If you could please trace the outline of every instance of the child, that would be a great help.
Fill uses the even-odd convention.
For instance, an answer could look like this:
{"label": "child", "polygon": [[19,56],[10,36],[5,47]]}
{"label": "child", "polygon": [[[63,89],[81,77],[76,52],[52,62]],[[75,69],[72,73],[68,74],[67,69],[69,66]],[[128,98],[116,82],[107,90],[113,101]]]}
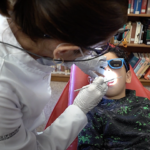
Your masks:
{"label": "child", "polygon": [[120,76],[122,77],[111,82],[108,82],[108,90],[105,96],[99,104],[92,110],[87,114],[88,119],[88,123],[84,129],[81,132],[78,137],[78,150],[137,150],[150,150],[150,103],[149,99],[142,97],[137,97],[135,91],[130,90],[126,90],[126,83],[131,83],[131,73],[129,69],[129,65],[126,58],[127,58],[123,50],[117,49],[112,47],[109,52],[104,55],[107,57],[108,62],[108,66],[106,69],[106,73],[105,77],[107,78],[107,74],[118,77]]}

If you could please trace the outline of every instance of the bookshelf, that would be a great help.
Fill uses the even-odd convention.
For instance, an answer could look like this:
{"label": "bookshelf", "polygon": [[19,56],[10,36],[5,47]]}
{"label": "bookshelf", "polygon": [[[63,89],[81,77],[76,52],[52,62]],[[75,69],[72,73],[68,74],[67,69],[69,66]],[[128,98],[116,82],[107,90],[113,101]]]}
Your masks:
{"label": "bookshelf", "polygon": [[146,86],[150,86],[150,80],[140,79],[139,79],[142,84],[142,85]]}
{"label": "bookshelf", "polygon": [[128,17],[150,17],[150,14],[128,14]]}
{"label": "bookshelf", "polygon": [[[51,81],[62,82],[68,82],[70,78],[70,75],[66,75],[56,74],[52,74],[51,79]],[[145,86],[150,86],[150,80],[140,79],[140,82]]]}
{"label": "bookshelf", "polygon": [[[146,48],[150,48],[150,45],[142,44],[140,44],[128,43],[128,47],[137,47]],[[116,46],[118,44],[113,44]],[[121,43],[120,46],[123,46]]]}
{"label": "bookshelf", "polygon": [[[122,47],[123,45],[124,44],[120,44],[120,46],[124,49],[129,52],[136,52],[141,53],[139,52],[146,53],[150,53],[150,45],[143,44],[139,44],[129,43],[127,44],[127,48]],[[128,14],[128,21],[134,22],[138,21],[142,21],[144,18],[148,18],[149,17],[150,19],[150,14]],[[145,86],[150,86],[150,80],[146,80],[143,78],[141,79],[139,79],[141,83]],[[118,44],[113,44],[116,45]]]}
{"label": "bookshelf", "polygon": [[52,74],[51,77],[51,81],[62,82],[68,82],[70,78],[70,75],[58,74]]}

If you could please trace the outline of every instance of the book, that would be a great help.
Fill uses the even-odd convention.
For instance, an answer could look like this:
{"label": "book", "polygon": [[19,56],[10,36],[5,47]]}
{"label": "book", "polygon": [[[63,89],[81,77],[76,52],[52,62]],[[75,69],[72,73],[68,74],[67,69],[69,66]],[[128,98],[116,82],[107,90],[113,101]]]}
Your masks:
{"label": "book", "polygon": [[[144,43],[143,42],[144,32],[142,29],[142,32],[140,44]],[[144,26],[143,25],[143,27],[144,27]]]}
{"label": "book", "polygon": [[139,76],[136,77],[139,79],[142,77],[143,77],[144,74],[150,66],[150,65],[147,65],[143,70],[140,75],[139,73]]}
{"label": "book", "polygon": [[134,3],[134,14],[140,14],[141,12],[142,0],[135,0]]}
{"label": "book", "polygon": [[147,6],[147,4],[148,0],[142,0],[141,13],[142,14],[146,14]]}
{"label": "book", "polygon": [[136,23],[132,23],[132,29],[131,36],[130,43],[134,43],[136,30]]}
{"label": "book", "polygon": [[140,62],[141,60],[141,58],[139,58],[137,62],[133,68],[135,71],[135,69]]}
{"label": "book", "polygon": [[136,74],[137,77],[141,75],[141,73],[146,66],[147,66],[149,62],[149,58],[145,58],[144,54],[141,53],[142,57],[142,58],[144,62],[139,69]]}
{"label": "book", "polygon": [[141,28],[141,22],[137,22],[136,25],[137,23],[136,28],[135,37],[134,42],[135,44],[139,43],[139,40]]}
{"label": "book", "polygon": [[150,45],[150,29],[147,29],[146,40],[146,44],[149,45]]}
{"label": "book", "polygon": [[118,44],[118,42],[117,37],[119,36],[114,36],[114,44]]}
{"label": "book", "polygon": [[[144,25],[143,29],[144,33],[143,38],[143,43],[148,44],[150,43],[147,43],[147,39],[149,38],[147,34],[148,29],[150,29],[150,18],[144,20]],[[149,42],[149,41],[148,40],[148,42]]]}
{"label": "book", "polygon": [[148,0],[147,7],[147,14],[150,14],[150,0]]}
{"label": "book", "polygon": [[[127,36],[129,36],[127,35],[127,32],[124,32],[124,36],[127,41]],[[125,29],[128,29],[129,28],[128,23],[126,24]],[[127,36],[126,35],[127,35]]]}
{"label": "book", "polygon": [[131,0],[128,0],[128,14],[132,13],[131,12]]}
{"label": "book", "polygon": [[131,35],[131,22],[132,21],[128,22],[127,27],[128,30],[129,28],[129,32],[126,38],[127,42],[130,43]]}
{"label": "book", "polygon": [[136,57],[132,52],[129,57],[129,62],[132,67],[133,69],[135,65],[139,59],[140,58]]}
{"label": "book", "polygon": [[150,59],[148,55],[149,54],[145,54],[145,58],[147,62],[148,63],[144,65],[146,65],[143,69],[139,74],[138,76],[137,74],[138,79],[140,79],[149,67],[150,65]]}
{"label": "book", "polygon": [[131,43],[131,38],[132,28],[132,24],[131,22],[131,27],[129,33],[130,34],[129,37],[129,43]]}
{"label": "book", "polygon": [[134,12],[134,0],[131,0],[131,9],[130,13],[133,14]]}
{"label": "book", "polygon": [[146,80],[150,80],[150,68],[149,68],[144,76],[144,77]]}
{"label": "book", "polygon": [[138,60],[134,66],[133,69],[134,70],[141,60],[141,59],[138,54],[139,53],[133,53],[138,59]]}
{"label": "book", "polygon": [[145,58],[144,60],[139,52],[140,59],[139,63],[137,65],[134,70],[135,74],[136,74],[141,67],[145,61]]}
{"label": "book", "polygon": [[62,74],[66,75],[70,74],[70,69],[66,67],[61,64],[57,64],[53,66],[50,67],[54,68],[54,69],[52,73],[53,74]]}
{"label": "book", "polygon": [[[125,31],[122,35],[122,38],[124,38],[126,33]],[[126,29],[127,24],[126,23],[123,27],[123,29]]]}
{"label": "book", "polygon": [[140,35],[139,34],[139,39],[138,43],[141,44],[142,42],[142,38],[143,28],[143,24],[141,24]]}

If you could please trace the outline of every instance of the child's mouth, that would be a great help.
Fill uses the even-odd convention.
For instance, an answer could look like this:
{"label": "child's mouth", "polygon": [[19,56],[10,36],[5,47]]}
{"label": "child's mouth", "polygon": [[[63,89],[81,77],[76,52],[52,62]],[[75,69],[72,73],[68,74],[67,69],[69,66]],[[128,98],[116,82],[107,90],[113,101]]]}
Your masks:
{"label": "child's mouth", "polygon": [[109,86],[113,86],[114,85],[114,81],[110,81],[112,82],[108,82],[107,85]]}

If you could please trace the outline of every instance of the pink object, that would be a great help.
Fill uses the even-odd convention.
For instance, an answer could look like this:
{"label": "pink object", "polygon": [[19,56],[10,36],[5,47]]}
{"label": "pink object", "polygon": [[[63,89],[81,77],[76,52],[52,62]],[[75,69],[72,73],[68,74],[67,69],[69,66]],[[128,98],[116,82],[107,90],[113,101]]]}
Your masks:
{"label": "pink object", "polygon": [[[85,85],[89,84],[89,80],[88,75],[87,75],[83,72],[77,67],[74,64],[71,69],[70,80],[63,91],[54,109],[53,110],[53,111],[47,123],[46,128],[52,124],[55,119],[59,117],[68,106],[72,104],[79,91],[78,92],[74,92],[75,89],[77,89],[81,88]],[[78,142],[77,138],[76,138],[73,143],[69,146],[67,150],[77,150],[77,142]]]}

